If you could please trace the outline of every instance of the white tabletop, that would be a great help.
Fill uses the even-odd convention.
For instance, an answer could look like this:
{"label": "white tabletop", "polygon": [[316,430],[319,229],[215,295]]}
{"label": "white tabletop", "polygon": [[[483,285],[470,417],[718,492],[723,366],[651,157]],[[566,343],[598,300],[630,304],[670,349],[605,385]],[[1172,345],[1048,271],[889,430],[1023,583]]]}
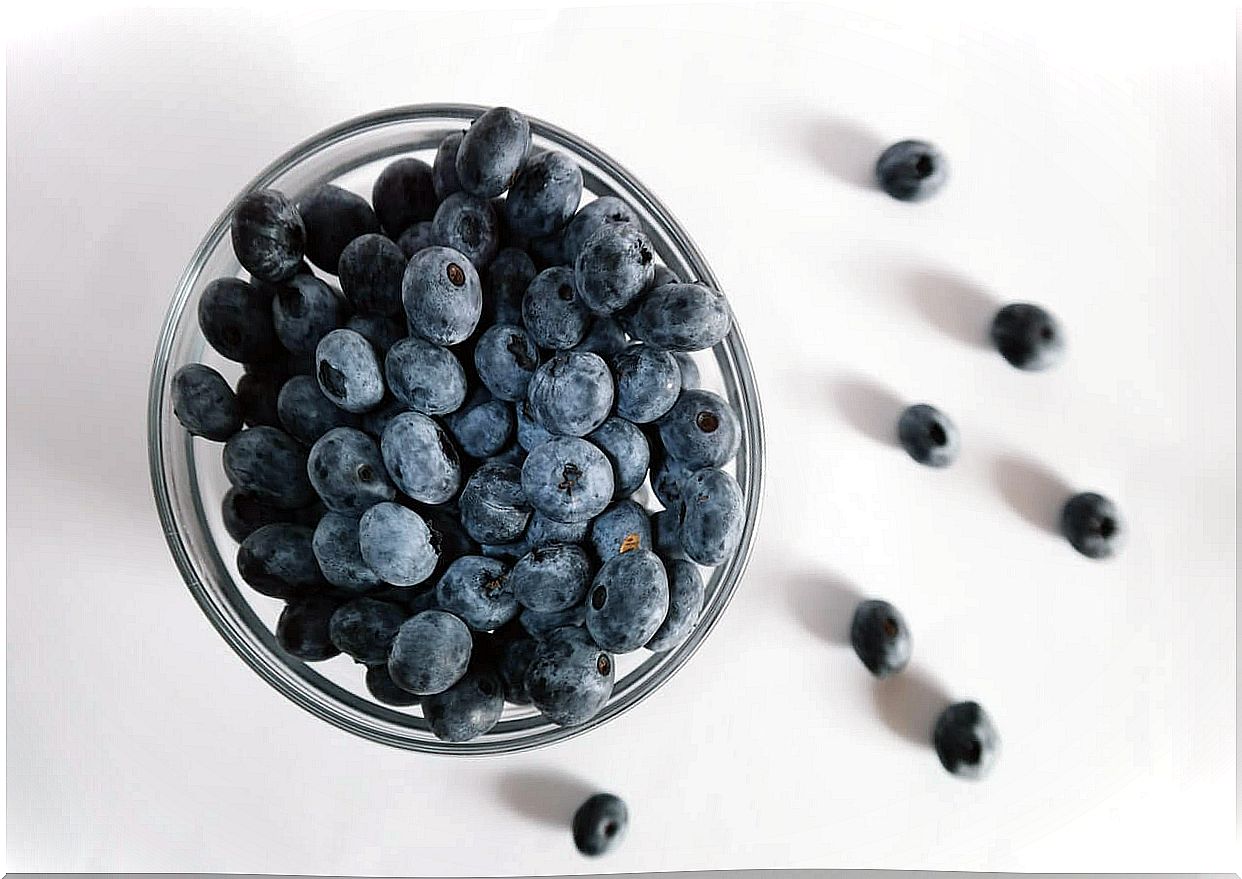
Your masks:
{"label": "white tabletop", "polygon": [[[1179,3],[1163,15],[1084,4],[1014,8],[1004,24],[974,5],[859,3],[819,7],[657,7],[450,14],[136,13],[17,30],[8,67],[8,868],[16,870],[472,875],[779,867],[1053,870],[1235,870],[1235,19],[1226,7]],[[636,710],[578,740],[524,756],[469,761],[416,755],[366,743],[312,718],[253,675],[214,632],[178,579],[155,518],[147,479],[144,408],[153,343],[175,280],[207,226],[236,190],[279,151],[341,119],[390,105],[447,100],[509,104],[582,134],[638,174],[692,232],[729,294],[759,373],[769,440],[765,513],[751,571],[715,633],[677,677]],[[993,776],[975,785],[948,777],[921,739],[937,696],[978,699],[996,719],[1005,747]],[[1071,339],[1066,362],[1049,374],[1021,374],[975,342],[997,302],[1035,300],[1059,315]],[[840,640],[854,593],[887,597],[904,609],[917,643],[911,670],[878,689]],[[881,145],[912,135],[940,143],[952,163],[952,182],[933,202],[897,204],[865,184]],[[1046,528],[1060,500],[1081,488],[1113,496],[1131,525],[1129,546],[1111,563],[1088,562]],[[948,471],[920,469],[883,438],[901,403],[931,401],[958,421],[965,451]],[[634,816],[625,846],[598,863],[575,855],[564,822],[578,799],[599,788],[624,795]]]}

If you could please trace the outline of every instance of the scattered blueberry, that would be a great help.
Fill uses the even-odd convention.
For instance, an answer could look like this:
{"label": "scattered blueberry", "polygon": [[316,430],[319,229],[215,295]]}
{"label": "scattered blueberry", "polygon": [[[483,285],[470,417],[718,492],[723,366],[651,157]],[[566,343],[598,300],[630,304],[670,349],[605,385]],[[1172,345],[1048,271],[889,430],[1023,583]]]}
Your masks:
{"label": "scattered blueberry", "polygon": [[501,452],[513,437],[514,427],[513,411],[508,403],[494,398],[485,390],[481,389],[459,410],[445,418],[446,426],[464,453],[476,458],[488,458]]}
{"label": "scattered blueberry", "polygon": [[586,521],[601,513],[615,494],[612,465],[599,449],[583,439],[567,437],[553,437],[530,452],[521,470],[521,485],[531,505],[548,517],[566,523]]}
{"label": "scattered blueberry", "polygon": [[599,427],[609,415],[614,399],[614,384],[612,375],[604,361],[595,354],[574,352],[562,352],[537,368],[526,392],[533,413],[541,425],[553,434],[577,437],[584,436]]}
{"label": "scattered blueberry", "polygon": [[315,276],[299,274],[278,287],[271,304],[272,320],[278,340],[288,351],[296,353],[314,352],[321,338],[339,326],[343,316],[343,301],[332,288]]}
{"label": "scattered blueberry", "polygon": [[406,617],[405,611],[395,604],[364,597],[349,601],[337,608],[330,619],[329,636],[332,643],[343,653],[364,664],[370,665],[386,661],[393,640]]}
{"label": "scattered blueberry", "polygon": [[885,678],[897,673],[906,667],[912,655],[912,642],[908,626],[899,611],[888,602],[879,600],[868,600],[860,603],[855,610],[851,625],[851,643],[857,655],[867,669],[878,678]]}
{"label": "scattered blueberry", "polygon": [[479,631],[490,631],[515,618],[520,610],[513,587],[509,582],[507,566],[499,560],[480,556],[464,556],[452,562],[436,586],[437,601],[441,608],[454,614],[471,627]]}
{"label": "scattered blueberry", "polygon": [[469,628],[456,616],[442,610],[427,610],[403,622],[394,640],[388,660],[388,669],[394,682],[409,692],[424,696],[444,692],[466,673],[472,650],[472,640]]}
{"label": "scattered blueberry", "polygon": [[491,198],[499,195],[511,186],[526,160],[531,144],[530,124],[521,113],[506,107],[495,107],[487,111],[475,120],[464,134],[455,157],[456,175],[462,189],[480,198]]}
{"label": "scattered blueberry", "polygon": [[574,271],[579,293],[586,305],[597,314],[610,315],[625,307],[645,290],[651,279],[654,268],[654,254],[642,230],[635,225],[606,223],[599,226],[583,243],[574,263]]}
{"label": "scattered blueberry", "polygon": [[1063,358],[1065,343],[1064,333],[1059,323],[1049,312],[1037,305],[1025,303],[1008,304],[1000,309],[994,318],[990,332],[992,343],[1007,361],[1016,368],[1029,371],[1039,371],[1055,366]]}
{"label": "scattered blueberry", "polygon": [[701,389],[682,391],[673,407],[658,422],[659,432],[664,449],[672,457],[691,469],[722,466],[736,455],[740,440],[740,428],[733,410],[725,400],[713,392]]}
{"label": "scattered blueberry", "polygon": [[305,256],[317,267],[328,273],[336,273],[342,252],[349,243],[361,235],[381,232],[380,223],[371,207],[364,198],[332,184],[324,184],[313,191],[298,204],[298,210],[304,223],[306,236]]}
{"label": "scattered blueberry", "polygon": [[400,586],[414,586],[429,579],[436,568],[439,558],[435,536],[421,516],[395,502],[382,502],[372,506],[362,514],[359,525],[359,546],[362,557],[369,568],[385,582]]}
{"label": "scattered blueberry", "polygon": [[527,671],[526,684],[532,703],[552,722],[564,726],[579,725],[595,717],[612,693],[615,672],[613,658],[598,646],[584,629],[573,626],[565,626],[553,631],[541,642]]}
{"label": "scattered blueberry", "polygon": [[339,650],[331,642],[329,634],[330,620],[338,605],[339,601],[323,595],[310,595],[290,600],[280,615],[276,629],[276,640],[283,650],[293,656],[307,662],[323,661],[339,654]]}
{"label": "scattered blueberry", "polygon": [[490,731],[499,720],[503,709],[504,691],[500,678],[489,665],[473,663],[463,677],[445,691],[424,697],[422,701],[422,711],[434,735],[441,740],[451,742],[466,742]]}
{"label": "scattered blueberry", "polygon": [[671,353],[639,343],[628,347],[613,358],[612,365],[616,380],[616,406],[618,415],[634,423],[640,424],[655,421],[671,409],[678,398],[681,388],[681,372],[677,362]]}
{"label": "scattered blueberry", "polygon": [[516,540],[521,537],[529,521],[530,507],[523,489],[522,471],[513,466],[489,463],[482,466],[472,474],[462,491],[460,502],[462,523],[470,537],[481,543],[500,544]]}
{"label": "scattered blueberry", "polygon": [[348,412],[361,413],[374,408],[383,401],[385,390],[384,379],[374,348],[362,335],[350,329],[337,329],[322,337],[316,349],[316,373],[320,388],[330,401]]}
{"label": "scattered blueberry", "polygon": [[306,453],[293,437],[275,428],[263,426],[243,430],[237,433],[225,444],[223,456],[224,469],[231,484],[243,492],[282,509],[295,509],[309,504],[316,496],[306,473]]}
{"label": "scattered blueberry", "polygon": [[591,564],[581,547],[570,544],[549,544],[533,549],[515,563],[508,579],[517,600],[526,608],[545,613],[564,610],[580,602],[585,594],[591,578]]}
{"label": "scattered blueberry", "polygon": [[882,189],[893,198],[903,201],[922,201],[937,193],[947,180],[948,170],[947,162],[937,148],[929,143],[917,140],[904,140],[887,147],[877,161],[875,171],[877,179]]}
{"label": "scattered blueberry", "polygon": [[462,189],[456,170],[456,157],[465,132],[459,131],[447,135],[437,148],[433,163],[433,186],[436,197],[442,201],[452,194]]}
{"label": "scattered blueberry", "polygon": [[499,251],[501,237],[500,220],[491,201],[462,192],[452,194],[440,204],[432,221],[432,233],[437,244],[454,249],[466,257],[479,270],[485,269]]}
{"label": "scattered blueberry", "polygon": [[1121,545],[1125,532],[1120,514],[1112,501],[1097,493],[1087,492],[1075,495],[1068,500],[1061,513],[1060,526],[1061,532],[1078,552],[1091,559],[1105,559],[1114,555]]}
{"label": "scattered blueberry", "polygon": [[280,192],[273,190],[260,190],[247,193],[236,203],[231,220],[231,235],[234,252],[242,266],[255,277],[269,283],[284,281],[293,275],[302,261],[306,240],[306,231],[301,217],[294,205]]}
{"label": "scattered blueberry", "polygon": [[946,467],[956,459],[960,450],[960,442],[957,428],[950,419],[937,409],[927,404],[916,404],[903,411],[898,422],[898,436],[902,446],[915,462],[932,467]]}
{"label": "scattered blueberry", "polygon": [[427,163],[408,156],[388,164],[377,178],[373,186],[371,199],[376,214],[384,230],[393,237],[398,236],[417,222],[430,220],[434,214],[438,201],[434,186],[432,169]]}
{"label": "scattered blueberry", "polygon": [[705,599],[705,586],[697,566],[688,560],[678,558],[666,562],[669,586],[669,610],[663,622],[645,646],[653,652],[667,652],[682,644],[694,630],[700,617]]}
{"label": "scattered blueberry", "polygon": [[253,285],[236,278],[222,278],[212,281],[205,289],[198,303],[198,318],[201,331],[209,344],[225,358],[238,362],[264,361],[277,352],[277,339],[273,328],[271,299]]}
{"label": "scattered blueberry", "polygon": [[590,320],[590,313],[578,296],[574,284],[574,273],[566,267],[555,267],[544,270],[532,280],[522,301],[523,322],[528,332],[537,344],[545,348],[560,350],[572,348],[584,339]]}
{"label": "scattered blueberry", "polygon": [[315,530],[312,541],[313,551],[325,578],[340,590],[356,594],[369,592],[381,586],[382,582],[378,575],[367,566],[362,556],[359,541],[359,519],[328,511],[320,520]]}
{"label": "scattered blueberry", "polygon": [[417,337],[409,337],[394,344],[385,358],[384,369],[389,389],[397,400],[415,411],[430,415],[441,415],[455,411],[461,406],[466,396],[467,381],[461,363],[452,352],[441,346]]}
{"label": "scattered blueberry", "polygon": [[637,549],[652,549],[652,539],[650,517],[646,510],[635,501],[627,499],[615,502],[591,522],[591,541],[600,562],[605,563],[620,554]]}
{"label": "scattered blueberry", "polygon": [[703,565],[720,565],[730,556],[739,543],[745,517],[742,493],[737,483],[731,475],[719,469],[707,468],[693,472],[681,486],[682,504],[680,521],[682,545],[689,558]]}
{"label": "scattered blueberry", "polygon": [[553,149],[532,156],[517,175],[507,195],[505,216],[509,229],[528,238],[537,238],[550,235],[559,230],[573,217],[580,201],[583,189],[583,176],[576,162],[565,154]]}
{"label": "scattered blueberry", "polygon": [[337,272],[342,292],[357,310],[366,313],[390,316],[403,315],[402,298],[402,281],[408,259],[400,247],[386,236],[379,234],[365,234],[349,242],[341,253]]}
{"label": "scattered blueberry", "polygon": [[564,251],[570,262],[575,261],[587,239],[603,224],[642,226],[638,216],[628,204],[617,197],[605,195],[598,198],[579,209],[565,229],[563,240]]}
{"label": "scattered blueberry", "polygon": [[404,412],[392,418],[382,434],[381,451],[387,471],[399,489],[414,500],[428,504],[442,504],[456,495],[461,479],[461,471],[458,453],[441,427],[429,417],[420,413]]}
{"label": "scattered blueberry", "polygon": [[945,769],[952,774],[967,779],[981,779],[989,772],[997,757],[1000,745],[999,737],[988,714],[973,700],[951,705],[942,712],[935,725],[933,741],[938,756]]}
{"label": "scattered blueberry", "polygon": [[667,615],[670,597],[666,569],[657,556],[648,549],[638,548],[616,555],[606,562],[596,575],[587,598],[586,626],[596,643],[613,653],[626,653],[642,647],[653,637]]}
{"label": "scattered blueberry", "polygon": [[306,594],[321,587],[324,581],[312,549],[313,530],[307,526],[281,522],[264,525],[254,531],[243,540],[238,550],[237,561],[238,570],[243,580],[258,592],[271,597],[287,599]]}
{"label": "scattered blueberry", "polygon": [[409,260],[403,279],[402,298],[411,331],[427,340],[443,345],[455,345],[465,340],[473,333],[481,315],[482,301],[481,284],[476,270],[465,255],[448,247],[435,246],[422,249]]}
{"label": "scattered blueberry", "polygon": [[614,848],[622,839],[628,824],[628,811],[624,802],[613,794],[594,794],[578,808],[573,817],[572,827],[575,845],[582,854],[590,856],[600,856]]}
{"label": "scattered blueberry", "polygon": [[242,428],[242,418],[237,399],[227,382],[217,371],[205,365],[195,363],[181,367],[173,376],[171,388],[174,415],[191,434],[218,441],[226,440]]}
{"label": "scattered blueberry", "polygon": [[654,289],[644,297],[631,322],[631,333],[638,339],[656,347],[672,351],[695,351],[710,348],[721,342],[730,331],[732,318],[727,302],[722,294],[701,284],[669,283]]}

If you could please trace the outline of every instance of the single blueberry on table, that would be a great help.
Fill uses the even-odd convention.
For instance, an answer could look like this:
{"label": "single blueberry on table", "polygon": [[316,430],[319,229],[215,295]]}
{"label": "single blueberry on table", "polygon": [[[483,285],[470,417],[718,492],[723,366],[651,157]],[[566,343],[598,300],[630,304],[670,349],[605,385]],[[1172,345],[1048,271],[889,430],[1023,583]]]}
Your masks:
{"label": "single blueberry on table", "polygon": [[525,399],[529,384],[539,364],[539,353],[535,342],[527,332],[519,326],[508,324],[496,324],[485,331],[475,347],[473,358],[478,377],[491,393],[500,400],[517,401]]}
{"label": "single blueberry on table", "polygon": [[607,362],[615,355],[624,349],[628,343],[625,332],[614,318],[595,317],[582,340],[572,350],[587,353],[595,353]]}
{"label": "single blueberry on table", "polygon": [[522,471],[510,465],[488,463],[483,465],[472,474],[462,491],[460,502],[462,524],[472,539],[485,544],[501,544],[518,540],[524,532],[529,520],[531,508],[523,488]]}
{"label": "single blueberry on table", "polygon": [[268,524],[296,521],[300,511],[280,508],[235,488],[230,488],[225,494],[221,504],[223,524],[231,537],[240,543],[256,530]]}
{"label": "single blueberry on table", "polygon": [[428,610],[414,616],[403,623],[394,639],[388,661],[388,670],[394,682],[406,691],[423,696],[444,692],[466,674],[473,647],[470,630],[462,620],[447,612],[439,610]]}
{"label": "single blueberry on table", "polygon": [[635,225],[606,223],[599,226],[584,242],[574,261],[574,271],[579,293],[586,305],[596,314],[610,315],[626,307],[646,289],[651,280],[654,269],[654,253],[642,230]]}
{"label": "single blueberry on table", "polygon": [[198,317],[200,328],[209,345],[222,356],[230,360],[243,363],[265,361],[277,352],[278,344],[273,325],[271,298],[254,286],[238,278],[222,278],[212,281],[205,289],[198,303]]}
{"label": "single blueberry on table", "polygon": [[579,297],[575,288],[573,271],[565,267],[553,267],[543,271],[531,281],[522,302],[522,316],[524,325],[535,342],[542,347],[557,350],[569,349],[577,345],[584,337],[591,319],[590,313]]}
{"label": "single blueberry on table", "polygon": [[484,319],[490,324],[520,324],[522,317],[522,301],[529,284],[537,274],[535,264],[525,251],[514,247],[507,247],[499,251],[486,269],[483,306]]}
{"label": "single blueberry on table", "polygon": [[975,780],[983,778],[994,764],[999,751],[1000,739],[987,713],[975,702],[967,701],[954,704],[945,709],[937,720],[933,734],[933,743],[941,763],[948,772],[958,777]]}
{"label": "single blueberry on table", "polygon": [[332,643],[342,652],[360,663],[370,665],[386,661],[393,641],[398,630],[406,618],[406,612],[396,604],[365,597],[349,601],[337,608],[330,619],[329,636]]}
{"label": "single blueberry on table", "polygon": [[548,517],[537,511],[533,514],[527,530],[525,540],[532,550],[553,544],[570,543],[580,543],[586,539],[590,524],[589,520],[572,523],[562,523]]}
{"label": "single blueberry on table", "polygon": [[953,422],[936,408],[926,404],[917,404],[904,409],[898,421],[897,430],[900,443],[914,461],[932,467],[946,467],[955,461],[960,451],[959,433]]}
{"label": "single blueberry on table", "polygon": [[602,425],[612,409],[614,398],[614,383],[612,375],[604,361],[598,355],[571,351],[560,353],[537,368],[527,388],[527,396],[536,419],[546,429],[553,434],[576,437],[584,436]]}
{"label": "single blueberry on table", "polygon": [[379,360],[384,358],[393,345],[407,337],[407,328],[392,318],[374,314],[355,314],[346,321],[345,328],[357,332],[371,343]]}
{"label": "single blueberry on table", "polygon": [[732,320],[730,309],[723,295],[701,284],[685,283],[669,283],[653,289],[643,298],[629,325],[630,332],[638,339],[655,347],[671,351],[696,351],[710,348],[721,342],[730,331]]}
{"label": "single blueberry on table", "polygon": [[701,389],[683,390],[673,406],[657,423],[664,451],[690,469],[722,466],[736,455],[740,441],[740,429],[737,418],[727,401],[713,392]]}
{"label": "single blueberry on table", "polygon": [[482,293],[478,274],[470,260],[460,252],[440,245],[422,249],[410,259],[403,277],[402,297],[411,332],[439,345],[454,345],[466,340],[474,331],[481,315]]}
{"label": "single blueberry on table", "polygon": [[446,426],[464,453],[476,458],[488,458],[501,452],[513,437],[514,423],[512,408],[509,404],[493,397],[484,389],[480,388],[465,405],[445,418]]}
{"label": "single blueberry on table", "polygon": [[331,618],[340,601],[324,595],[309,595],[289,601],[279,617],[276,629],[276,640],[283,650],[293,656],[307,662],[323,661],[338,655],[339,651],[330,639],[329,630]]}
{"label": "single blueberry on table", "polygon": [[912,654],[912,641],[908,626],[899,611],[890,603],[880,600],[862,601],[856,608],[851,622],[851,643],[855,652],[866,668],[878,678],[885,678],[904,670]]}
{"label": "single blueberry on table", "polygon": [[432,177],[434,191],[437,199],[441,201],[462,188],[456,170],[456,157],[465,132],[459,131],[447,135],[438,146],[433,162]]}
{"label": "single blueberry on table", "polygon": [[670,595],[666,570],[659,558],[649,550],[640,548],[621,553],[606,561],[595,577],[586,601],[586,627],[597,644],[613,653],[626,653],[644,646],[656,633],[668,613]]}
{"label": "single blueberry on table", "polygon": [[490,731],[500,719],[504,702],[504,689],[500,678],[490,663],[475,662],[468,669],[463,677],[445,691],[424,697],[422,701],[422,711],[434,735],[439,739],[450,742],[466,742]]}
{"label": "single blueberry on table", "polygon": [[397,686],[388,670],[386,658],[384,662],[368,666],[365,678],[367,689],[376,700],[387,705],[399,707],[409,707],[420,703],[419,697]]}
{"label": "single blueberry on table", "polygon": [[[686,557],[681,541],[681,533],[679,517],[680,509],[665,509],[653,515],[651,522],[653,549],[668,564],[671,560],[682,559]],[[670,582],[672,576],[670,571]]]}
{"label": "single blueberry on table", "polygon": [[530,637],[510,637],[500,644],[497,671],[501,680],[505,700],[516,705],[530,704],[530,697],[526,687],[526,674],[538,648],[538,642]]}
{"label": "single blueberry on table", "polygon": [[622,839],[628,824],[628,811],[624,802],[613,794],[594,794],[578,808],[573,817],[572,828],[575,845],[582,854],[590,856],[600,856],[614,848]]}
{"label": "single blueberry on table", "polygon": [[495,107],[478,116],[464,134],[455,157],[456,176],[463,190],[478,197],[486,199],[498,196],[511,186],[526,160],[531,144],[530,126],[526,116],[508,107]]}
{"label": "single blueberry on table", "polygon": [[404,412],[393,417],[382,434],[381,451],[387,471],[398,488],[412,499],[427,504],[443,504],[456,494],[461,482],[461,470],[459,455],[444,430],[432,419],[420,413]]}
{"label": "single blueberry on table", "polygon": [[437,584],[436,593],[439,607],[454,614],[472,628],[479,631],[490,631],[515,618],[520,610],[512,585],[508,582],[508,567],[500,560],[479,556],[464,556],[452,562]]}
{"label": "single blueberry on table", "polygon": [[564,626],[550,632],[540,644],[526,674],[527,690],[533,705],[552,722],[564,726],[579,725],[588,721],[598,713],[611,695],[615,678],[613,657],[597,645],[588,632],[576,626]]}
{"label": "single blueberry on table", "polygon": [[362,556],[359,541],[359,519],[332,512],[328,512],[320,520],[315,530],[312,541],[313,551],[326,580],[340,590],[354,594],[368,593],[382,586],[382,581],[376,573],[369,568]]}
{"label": "single blueberry on table", "polygon": [[271,283],[287,280],[295,273],[302,261],[306,239],[306,231],[298,210],[283,194],[275,190],[260,190],[247,193],[236,203],[231,220],[231,238],[234,251],[240,264],[256,278]]}
{"label": "single blueberry on table", "polygon": [[422,583],[432,576],[439,560],[436,537],[419,514],[395,502],[382,502],[370,507],[362,514],[359,525],[359,544],[362,557],[368,567],[387,583],[399,586],[412,586]]}
{"label": "single blueberry on table", "polygon": [[948,177],[948,165],[941,152],[932,144],[917,140],[904,140],[890,146],[883,151],[877,161],[875,171],[877,180],[884,191],[896,200],[916,202],[929,198],[941,189]]}
{"label": "single blueberry on table", "polygon": [[681,388],[686,389],[691,389],[699,387],[701,380],[700,370],[697,364],[688,352],[676,351],[673,355],[678,364],[681,378]]}
{"label": "single blueberry on table", "polygon": [[397,238],[397,243],[407,260],[423,249],[436,245],[436,240],[433,225],[430,220],[414,223]]}
{"label": "single blueberry on table", "polygon": [[277,372],[249,372],[242,375],[237,384],[236,400],[243,422],[249,427],[266,426],[279,428],[283,427],[279,416],[278,401],[282,375]]}
{"label": "single blueberry on table", "polygon": [[315,266],[328,273],[336,274],[342,252],[349,243],[360,236],[381,231],[380,223],[370,205],[364,198],[332,184],[324,184],[311,192],[298,203],[298,210],[304,223],[306,235],[305,255]]}
{"label": "single blueberry on table", "polygon": [[394,397],[412,410],[429,415],[441,415],[455,411],[461,406],[466,397],[467,379],[461,363],[453,353],[440,345],[415,337],[409,337],[398,342],[389,350],[384,363],[384,370],[389,389]]}
{"label": "single blueberry on table", "polygon": [[287,523],[272,523],[258,528],[243,540],[237,553],[237,566],[242,579],[259,593],[272,597],[288,599],[322,588],[324,580],[312,549],[313,528],[302,525]]}
{"label": "single blueberry on table", "polygon": [[639,343],[628,347],[613,358],[612,365],[616,380],[616,406],[618,415],[636,424],[649,423],[661,417],[673,407],[681,390],[681,371],[672,353]]}
{"label": "single blueberry on table", "polygon": [[562,152],[548,149],[529,158],[514,180],[506,198],[504,214],[509,230],[532,239],[547,236],[561,229],[573,217],[581,199],[583,188],[583,178],[580,168],[574,160]]}
{"label": "single blueberry on table", "polygon": [[524,631],[539,642],[545,640],[556,630],[565,627],[585,627],[585,605],[579,604],[561,611],[543,612],[526,609],[522,610],[519,617],[519,622]]}
{"label": "single blueberry on table", "polygon": [[224,445],[223,460],[225,472],[231,484],[239,490],[282,509],[294,509],[305,506],[315,499],[315,494],[306,472],[306,453],[298,442],[284,432],[272,427],[261,426],[239,431]]}
{"label": "single blueberry on table", "polygon": [[348,412],[357,414],[371,410],[382,402],[385,392],[384,378],[374,348],[362,335],[350,329],[338,329],[330,332],[322,338],[316,349],[316,374],[320,388],[332,403]]}
{"label": "single blueberry on table", "polygon": [[1098,493],[1086,492],[1071,497],[1063,508],[1060,521],[1061,532],[1078,552],[1091,559],[1105,559],[1114,555],[1120,547],[1125,533],[1122,519],[1114,503]]}
{"label": "single blueberry on table", "polygon": [[479,270],[485,269],[500,250],[501,224],[493,203],[486,199],[477,197],[464,192],[452,194],[440,204],[432,221],[432,234],[437,244],[454,249],[462,254]]}
{"label": "single blueberry on table", "polygon": [[295,353],[314,352],[323,337],[339,326],[344,317],[344,304],[342,298],[330,287],[316,276],[299,274],[277,288],[271,304],[272,323],[280,343],[289,351]]}
{"label": "single blueberry on table", "polygon": [[682,546],[689,558],[703,565],[720,565],[731,555],[740,541],[745,515],[742,493],[735,479],[725,471],[706,467],[691,474],[681,485],[681,512],[680,521]]}
{"label": "single blueberry on table", "polygon": [[569,222],[563,237],[563,246],[565,254],[571,263],[575,261],[587,239],[603,224],[642,226],[638,216],[626,202],[614,196],[601,196],[581,207]]}
{"label": "single blueberry on table", "polygon": [[276,406],[280,424],[291,436],[308,445],[312,445],[322,436],[335,427],[355,427],[358,418],[334,405],[322,392],[316,378],[304,375],[295,375],[285,382],[279,393]]}
{"label": "single blueberry on table", "polygon": [[605,563],[620,554],[637,549],[652,549],[652,538],[650,516],[641,505],[632,500],[627,499],[615,502],[591,522],[591,541],[600,562]]}
{"label": "single blueberry on table", "polygon": [[1003,306],[994,317],[990,332],[992,343],[1006,360],[1016,368],[1028,371],[1039,371],[1053,367],[1060,362],[1064,354],[1065,340],[1064,333],[1058,321],[1048,311],[1037,305],[1026,303],[1015,303]]}
{"label": "single blueberry on table", "polygon": [[394,161],[387,165],[377,178],[373,186],[371,199],[376,214],[384,230],[391,236],[397,237],[416,222],[431,220],[438,202],[433,181],[433,170],[427,163],[410,156]]}
{"label": "single blueberry on table", "polygon": [[381,234],[365,234],[349,242],[341,253],[337,272],[342,292],[356,310],[361,312],[389,316],[402,316],[402,280],[408,259],[400,247],[389,238]]}
{"label": "single blueberry on table", "polygon": [[205,365],[196,363],[183,366],[174,374],[171,385],[171,392],[174,415],[186,430],[192,434],[216,441],[225,441],[242,428],[242,418],[237,399],[227,382],[217,371]]}
{"label": "single blueberry on table", "polygon": [[521,486],[531,505],[546,516],[559,522],[571,523],[588,521],[604,510],[614,495],[613,466],[599,449],[585,440],[571,437],[553,437],[531,451],[521,469]]}
{"label": "single blueberry on table", "polygon": [[653,652],[666,652],[675,648],[685,641],[696,627],[701,614],[705,598],[705,585],[696,565],[685,559],[678,558],[665,562],[669,580],[669,610],[663,622],[645,646]]}
{"label": "single blueberry on table", "polygon": [[526,608],[546,613],[564,610],[581,601],[591,580],[591,564],[586,554],[580,547],[570,544],[549,544],[533,549],[515,563],[508,579],[518,602]]}

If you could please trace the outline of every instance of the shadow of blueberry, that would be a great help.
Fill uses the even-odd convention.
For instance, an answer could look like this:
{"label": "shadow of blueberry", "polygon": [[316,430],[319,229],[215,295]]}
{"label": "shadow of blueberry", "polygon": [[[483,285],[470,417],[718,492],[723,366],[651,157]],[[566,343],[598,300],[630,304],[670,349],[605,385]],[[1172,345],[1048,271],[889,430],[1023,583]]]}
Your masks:
{"label": "shadow of blueberry", "polygon": [[956,273],[933,269],[924,269],[912,272],[905,287],[905,293],[911,306],[933,327],[962,344],[981,349],[989,349],[991,345],[989,334],[991,322],[1002,303],[978,284]]}
{"label": "shadow of blueberry", "polygon": [[497,784],[499,796],[514,811],[535,822],[569,830],[575,810],[592,795],[598,792],[598,788],[562,771],[552,769],[509,770],[500,776]]}
{"label": "shadow of blueberry", "polygon": [[999,457],[992,465],[992,479],[997,490],[1005,501],[1016,513],[1030,524],[1049,534],[1060,535],[1059,523],[1062,508],[1074,492],[1065,480],[1036,460],[1013,455]]}
{"label": "shadow of blueberry", "polygon": [[874,680],[872,687],[873,701],[880,718],[889,729],[912,743],[929,748],[933,748],[933,733],[938,716],[954,701],[943,686],[923,670],[909,666],[899,674],[888,678]]}
{"label": "shadow of blueberry", "polygon": [[859,432],[881,444],[898,446],[897,422],[907,404],[895,393],[873,379],[858,375],[836,377],[831,383],[829,390],[833,403],[849,423]]}

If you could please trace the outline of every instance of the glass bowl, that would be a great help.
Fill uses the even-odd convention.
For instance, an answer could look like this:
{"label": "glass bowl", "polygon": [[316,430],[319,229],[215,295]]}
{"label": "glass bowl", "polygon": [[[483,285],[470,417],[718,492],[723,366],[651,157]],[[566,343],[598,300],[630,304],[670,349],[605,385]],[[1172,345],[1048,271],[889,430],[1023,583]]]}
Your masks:
{"label": "glass bowl", "polygon": [[[167,542],[189,590],[213,625],[243,660],[277,690],[316,716],[372,741],[417,751],[464,755],[511,753],[547,745],[582,734],[622,714],[653,692],[686,662],[712,630],[740,582],[752,548],[762,493],[764,445],[759,393],[739,328],[711,351],[695,354],[705,386],[726,395],[741,422],[741,448],[733,468],[747,504],[745,524],[738,550],[720,567],[704,570],[708,588],[700,623],[686,642],[666,654],[652,654],[645,650],[617,657],[615,690],[603,710],[587,724],[562,728],[547,721],[531,707],[508,705],[494,730],[466,744],[436,740],[416,707],[404,710],[376,703],[364,689],[362,668],[343,656],[310,665],[281,651],[273,634],[282,603],[254,592],[239,578],[235,564],[236,544],[224,529],[219,504],[229,486],[221,462],[221,445],[190,436],[173,416],[169,390],[172,375],[185,363],[206,362],[234,381],[242,370],[207,347],[197,324],[197,303],[207,283],[220,276],[245,276],[233,253],[229,232],[230,205],[209,230],[179,281],[158,340],[149,394],[149,457],[155,499]],[[394,108],[351,120],[312,137],[272,163],[243,189],[277,188],[294,200],[321,183],[332,182],[370,198],[371,184],[387,161],[409,154],[429,159],[444,135],[464,129],[485,107],[442,103]],[[616,194],[635,208],[660,259],[681,276],[718,286],[710,267],[682,227],[639,181],[599,149],[566,131],[536,119],[529,120],[536,146],[558,149],[574,157],[583,171],[585,196]],[[652,506],[649,484],[635,498]]]}

